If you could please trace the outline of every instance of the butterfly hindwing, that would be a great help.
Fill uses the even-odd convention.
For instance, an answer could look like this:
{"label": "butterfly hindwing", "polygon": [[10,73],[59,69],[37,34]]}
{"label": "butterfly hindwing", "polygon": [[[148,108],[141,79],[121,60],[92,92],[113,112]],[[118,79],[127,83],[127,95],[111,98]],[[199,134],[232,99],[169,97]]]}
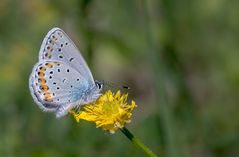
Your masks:
{"label": "butterfly hindwing", "polygon": [[34,66],[33,71],[30,77],[30,88],[32,92],[32,96],[33,96],[35,100],[42,109],[46,111],[51,111],[55,110],[60,106],[67,104],[72,104],[76,102],[80,102],[83,93],[84,93],[90,88],[88,83],[84,76],[83,76],[77,71],[70,66],[63,62],[57,61],[53,61],[49,60],[47,61],[43,61],[38,63]]}

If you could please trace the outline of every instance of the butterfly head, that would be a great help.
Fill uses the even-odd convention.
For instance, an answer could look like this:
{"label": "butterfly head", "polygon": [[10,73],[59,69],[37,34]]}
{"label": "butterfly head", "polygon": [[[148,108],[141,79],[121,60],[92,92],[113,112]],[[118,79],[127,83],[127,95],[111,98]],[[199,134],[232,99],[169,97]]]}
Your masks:
{"label": "butterfly head", "polygon": [[101,91],[103,89],[104,85],[103,81],[100,81],[96,80],[95,83],[96,86],[99,91]]}

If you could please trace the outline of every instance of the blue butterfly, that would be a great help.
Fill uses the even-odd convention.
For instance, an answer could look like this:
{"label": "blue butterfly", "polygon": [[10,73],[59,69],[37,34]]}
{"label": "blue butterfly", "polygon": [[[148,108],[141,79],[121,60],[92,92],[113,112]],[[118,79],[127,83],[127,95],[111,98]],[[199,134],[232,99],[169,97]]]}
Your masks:
{"label": "blue butterfly", "polygon": [[93,102],[100,96],[103,86],[103,82],[99,81],[94,81],[92,74],[84,59],[75,45],[67,35],[64,31],[59,28],[52,28],[47,34],[42,43],[39,53],[39,61],[35,65],[30,76],[29,81],[29,86],[31,94],[34,100],[39,107],[44,111],[55,112],[57,118],[61,117],[67,114],[69,110],[75,107]]}

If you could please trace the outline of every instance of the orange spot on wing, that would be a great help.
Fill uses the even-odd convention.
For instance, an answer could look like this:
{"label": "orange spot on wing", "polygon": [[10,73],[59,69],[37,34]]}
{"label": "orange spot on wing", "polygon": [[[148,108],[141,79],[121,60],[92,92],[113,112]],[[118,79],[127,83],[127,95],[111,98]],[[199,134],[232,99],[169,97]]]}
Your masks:
{"label": "orange spot on wing", "polygon": [[52,64],[48,63],[46,63],[46,65],[48,68],[52,68],[54,66]]}
{"label": "orange spot on wing", "polygon": [[43,72],[47,69],[44,67],[42,67],[40,71],[41,72]]}
{"label": "orange spot on wing", "polygon": [[38,74],[40,78],[43,78],[44,77],[44,73],[40,71]]}
{"label": "orange spot on wing", "polygon": [[40,78],[40,84],[43,85],[47,82],[46,81],[44,78]]}
{"label": "orange spot on wing", "polygon": [[42,85],[40,86],[42,86],[42,90],[46,91],[50,88],[46,85],[44,84]]}
{"label": "orange spot on wing", "polygon": [[45,92],[45,101],[51,102],[52,101],[52,97],[49,92]]}

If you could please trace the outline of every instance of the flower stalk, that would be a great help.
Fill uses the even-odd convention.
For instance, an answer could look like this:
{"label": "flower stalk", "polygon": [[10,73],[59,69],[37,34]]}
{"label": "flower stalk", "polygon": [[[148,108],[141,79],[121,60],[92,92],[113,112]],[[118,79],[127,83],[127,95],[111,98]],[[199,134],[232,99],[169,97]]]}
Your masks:
{"label": "flower stalk", "polygon": [[159,157],[154,153],[143,143],[136,137],[125,127],[124,127],[120,129],[123,134],[133,143],[137,146],[146,154],[150,157]]}

